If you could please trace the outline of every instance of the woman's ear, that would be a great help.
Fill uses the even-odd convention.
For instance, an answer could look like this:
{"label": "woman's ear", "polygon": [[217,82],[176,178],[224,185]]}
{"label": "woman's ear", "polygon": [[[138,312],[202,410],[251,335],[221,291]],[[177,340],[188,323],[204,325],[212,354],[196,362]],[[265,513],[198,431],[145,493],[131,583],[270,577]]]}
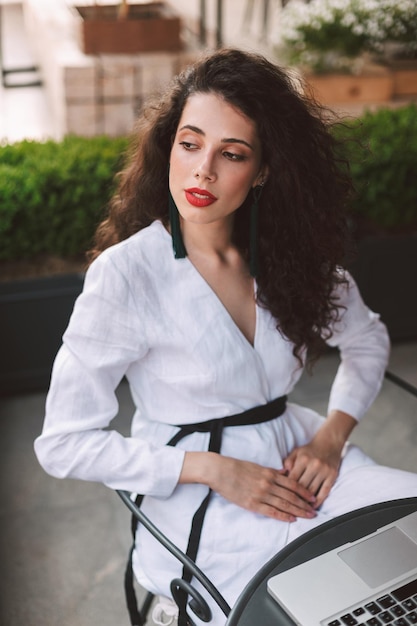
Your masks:
{"label": "woman's ear", "polygon": [[261,170],[255,181],[254,186],[254,187],[259,186],[263,187],[268,178],[269,174],[269,170],[268,166],[264,166]]}

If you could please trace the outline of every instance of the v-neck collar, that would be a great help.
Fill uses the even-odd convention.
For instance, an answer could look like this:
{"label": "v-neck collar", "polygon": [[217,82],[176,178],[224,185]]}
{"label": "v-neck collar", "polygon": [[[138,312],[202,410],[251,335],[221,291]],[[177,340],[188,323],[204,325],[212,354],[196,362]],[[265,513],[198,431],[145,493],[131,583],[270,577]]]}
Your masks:
{"label": "v-neck collar", "polygon": [[[228,323],[229,327],[233,328],[235,333],[251,350],[256,351],[259,320],[259,308],[255,300],[255,328],[253,345],[239,327],[223,302],[214,290],[191,261],[188,256],[182,259],[175,259],[172,249],[172,239],[170,234],[159,219],[157,222],[170,244],[172,257],[175,263],[183,263],[183,267],[189,268],[189,272],[195,277],[195,281],[211,296],[211,299],[224,318]],[[255,297],[256,295],[257,287],[255,278],[253,280],[253,291]]]}
{"label": "v-neck collar", "polygon": [[[246,336],[237,324],[227,308],[221,299],[211,286],[187,256],[184,260],[192,273],[197,276],[197,279],[200,283],[211,296],[217,307],[221,312],[223,316],[228,322],[230,326],[234,328],[235,331],[240,337],[252,350],[256,350],[258,328],[259,312],[256,300],[254,301],[255,307],[255,327],[253,344]],[[254,297],[256,294],[256,282],[253,278],[253,287]]]}

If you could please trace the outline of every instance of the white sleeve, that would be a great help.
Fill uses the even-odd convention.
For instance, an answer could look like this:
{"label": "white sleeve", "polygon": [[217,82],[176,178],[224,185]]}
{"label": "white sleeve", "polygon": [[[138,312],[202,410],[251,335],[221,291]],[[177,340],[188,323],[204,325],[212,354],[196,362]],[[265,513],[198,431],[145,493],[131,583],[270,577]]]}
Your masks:
{"label": "white sleeve", "polygon": [[135,362],[146,354],[146,312],[138,310],[126,281],[107,254],[102,254],[91,266],[87,273],[83,292],[76,301],[69,325],[64,335],[63,344],[55,360],[46,406],[46,414],[42,434],[35,440],[35,452],[45,471],[58,478],[68,477],[101,482],[113,489],[120,489],[167,498],[176,486],[183,463],[184,451],[168,446],[157,447],[137,438],[125,437],[113,430],[105,430],[118,412],[118,405],[115,390],[131,363]]}
{"label": "white sleeve", "polygon": [[347,272],[346,274],[349,284],[339,286],[337,290],[340,305],[345,308],[342,312],[341,319],[333,327],[334,335],[326,342],[331,346],[337,346],[340,351],[341,362],[331,389],[329,404],[329,410],[337,409],[345,412],[360,420],[374,401],[381,387],[389,356],[390,344],[387,330],[377,314],[371,311],[364,303],[354,280]]}

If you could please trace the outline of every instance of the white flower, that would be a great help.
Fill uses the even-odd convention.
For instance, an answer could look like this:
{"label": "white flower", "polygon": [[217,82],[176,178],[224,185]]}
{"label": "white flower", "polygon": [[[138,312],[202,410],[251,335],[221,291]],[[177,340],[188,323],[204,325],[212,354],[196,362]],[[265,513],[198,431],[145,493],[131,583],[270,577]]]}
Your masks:
{"label": "white flower", "polygon": [[323,64],[327,54],[337,47],[341,55],[354,56],[367,50],[372,51],[381,50],[386,42],[392,42],[402,46],[404,50],[417,56],[417,0],[311,0],[308,4],[303,0],[290,0],[281,12],[279,40],[281,49],[286,50],[291,61],[297,63],[304,63],[313,57]]}

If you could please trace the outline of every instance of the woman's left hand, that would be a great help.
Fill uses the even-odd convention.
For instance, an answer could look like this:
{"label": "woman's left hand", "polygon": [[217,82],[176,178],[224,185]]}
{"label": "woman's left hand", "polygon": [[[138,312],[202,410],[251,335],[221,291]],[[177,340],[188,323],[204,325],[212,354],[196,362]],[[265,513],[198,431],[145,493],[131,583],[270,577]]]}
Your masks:
{"label": "woman's left hand", "polygon": [[316,496],[315,509],[320,507],[329,494],[338,476],[344,445],[351,431],[357,422],[353,417],[340,411],[332,411],[311,442],[303,446],[295,448],[284,461],[284,468],[288,471],[288,476],[298,482]]}
{"label": "woman's left hand", "polygon": [[336,480],[338,474],[341,458],[340,452],[331,450],[314,439],[311,443],[294,449],[287,458],[284,463],[284,467],[287,471],[289,477],[295,480],[310,491],[316,497],[315,508],[319,508],[330,492],[331,489]]}

